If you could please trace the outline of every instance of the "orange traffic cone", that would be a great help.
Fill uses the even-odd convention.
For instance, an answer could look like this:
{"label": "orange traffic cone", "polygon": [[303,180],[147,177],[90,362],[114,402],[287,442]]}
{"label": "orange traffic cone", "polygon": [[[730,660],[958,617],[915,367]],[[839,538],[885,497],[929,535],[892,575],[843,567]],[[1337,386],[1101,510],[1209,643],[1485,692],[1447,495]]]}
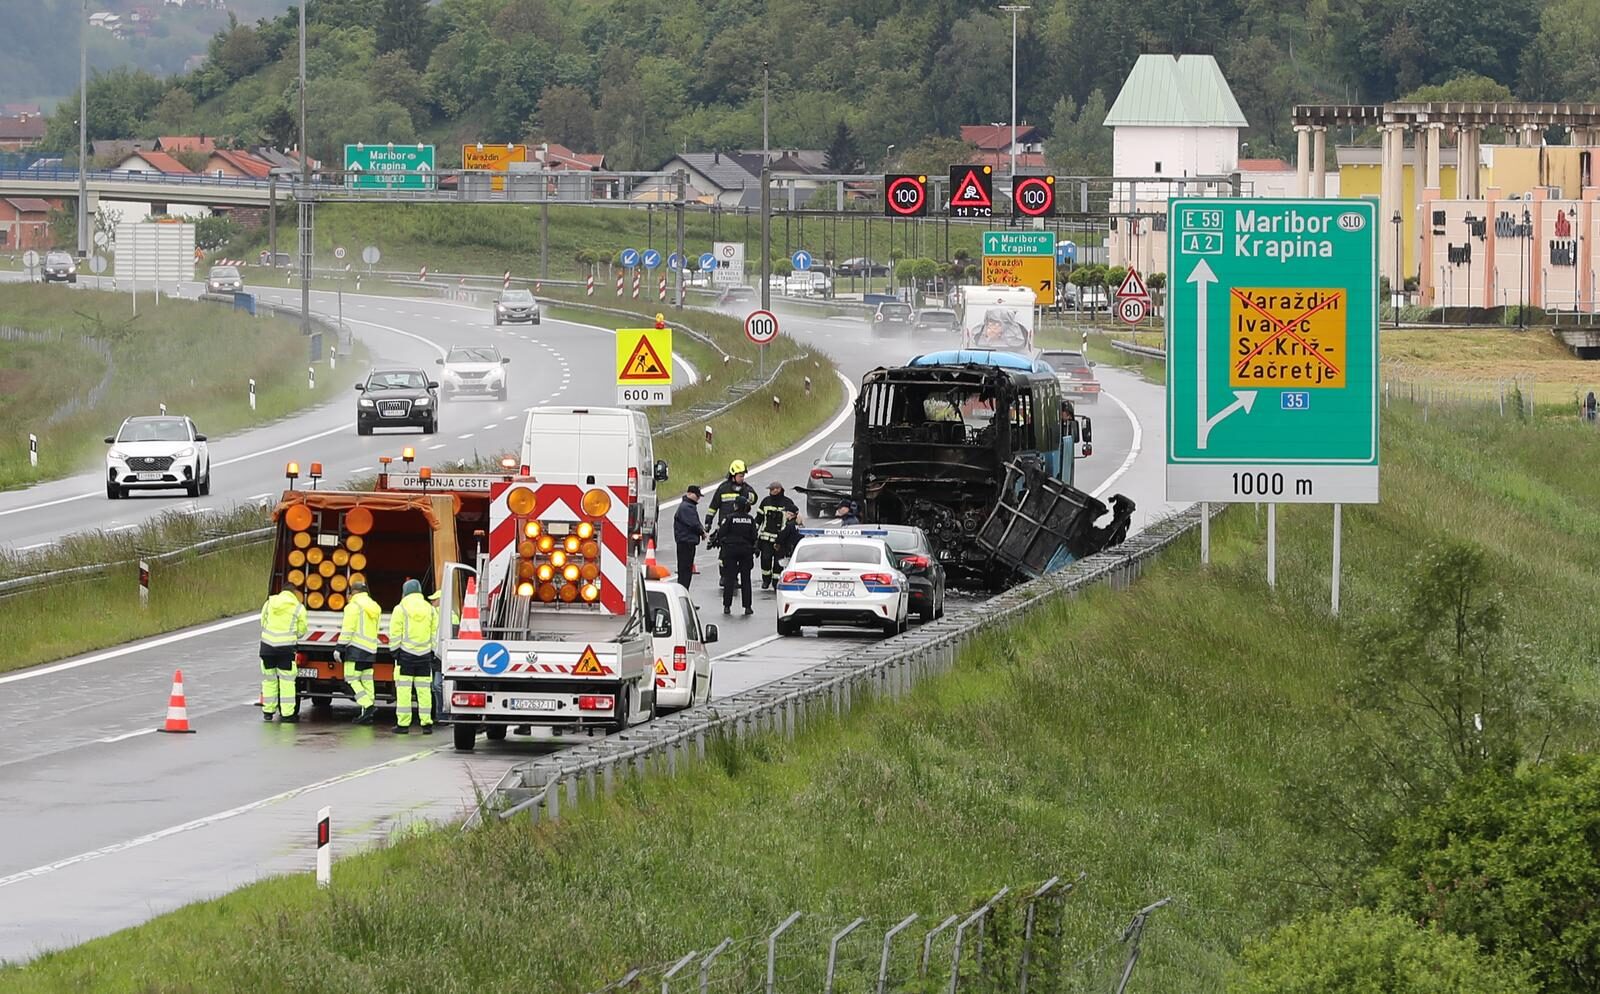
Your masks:
{"label": "orange traffic cone", "polygon": [[665,568],[659,566],[656,560],[654,539],[650,539],[647,544],[647,550],[645,562],[646,578],[651,579],[664,579],[669,574]]}
{"label": "orange traffic cone", "polygon": [[482,640],[482,634],[479,609],[476,598],[476,577],[468,577],[467,584],[461,615],[461,622],[458,632],[458,638],[468,640]]}
{"label": "orange traffic cone", "polygon": [[170,733],[191,733],[195,731],[190,728],[187,716],[182,674],[180,669],[175,672],[166,720],[160,731]]}

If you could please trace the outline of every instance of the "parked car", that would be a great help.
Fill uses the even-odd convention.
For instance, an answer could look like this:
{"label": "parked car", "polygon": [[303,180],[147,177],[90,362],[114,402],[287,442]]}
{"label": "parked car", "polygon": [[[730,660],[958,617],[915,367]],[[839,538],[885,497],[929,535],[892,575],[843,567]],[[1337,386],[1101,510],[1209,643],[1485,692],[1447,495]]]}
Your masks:
{"label": "parked car", "polygon": [[886,276],[889,272],[889,266],[885,263],[876,262],[862,257],[858,257],[845,260],[838,265],[837,275],[841,277]]}
{"label": "parked car", "polygon": [[507,397],[507,379],[505,367],[512,360],[501,355],[495,346],[457,346],[449,349],[445,356],[434,361],[443,367],[440,374],[440,394],[443,399],[450,399],[453,394],[466,394],[493,395],[497,400],[504,401]]}
{"label": "parked car", "polygon": [[191,498],[209,494],[211,487],[211,469],[206,435],[199,433],[192,421],[185,416],[144,416],[126,418],[115,435],[105,437],[105,443],[111,447],[106,454],[106,489],[108,499],[123,499],[134,489],[184,489]]}
{"label": "parked car", "polygon": [[537,325],[541,323],[540,305],[532,292],[526,289],[515,288],[504,290],[496,301],[494,312],[494,324],[498,326],[507,322],[524,322]]}
{"label": "parked car", "polygon": [[50,251],[46,255],[42,268],[42,275],[44,282],[66,282],[75,284],[77,280],[77,273],[75,261],[69,253],[62,251]]}
{"label": "parked car", "polygon": [[1085,286],[1077,293],[1077,303],[1078,309],[1089,311],[1105,311],[1110,309],[1110,297],[1105,287],[1097,286]]}
{"label": "parked car", "polygon": [[727,306],[755,304],[759,298],[754,288],[747,286],[734,286],[726,289],[719,298],[717,304],[719,306]]}
{"label": "parked car", "polygon": [[806,516],[811,519],[832,517],[840,501],[851,496],[853,484],[853,442],[833,442],[822,456],[815,460],[809,474],[806,489]]}
{"label": "parked car", "polygon": [[373,370],[365,382],[354,385],[360,395],[357,408],[357,427],[359,435],[370,435],[375,427],[418,427],[425,434],[432,434],[438,431],[438,382],[430,380],[420,368],[396,367]]}
{"label": "parked car", "polygon": [[1051,366],[1055,372],[1064,397],[1093,404],[1098,401],[1102,388],[1092,369],[1096,364],[1091,360],[1087,360],[1080,351],[1051,349],[1042,351],[1040,358]]}
{"label": "parked car", "polygon": [[925,308],[917,313],[914,328],[920,330],[958,332],[960,328],[959,320],[955,311],[947,308]]}
{"label": "parked car", "polygon": [[906,576],[897,569],[884,537],[855,529],[801,529],[802,536],[777,584],[777,635],[798,636],[803,625],[844,625],[877,627],[887,637],[906,631],[909,609],[909,584]]}
{"label": "parked car", "polygon": [[271,253],[263,249],[259,254],[258,261],[260,265],[275,268],[288,268],[292,266],[292,258],[290,253],[285,252]]}
{"label": "parked car", "polygon": [[661,580],[647,580],[645,584],[647,612],[654,650],[657,714],[678,710],[711,700],[713,677],[713,664],[708,646],[718,641],[718,630],[715,624],[703,624],[687,590],[678,583]]}
{"label": "parked car", "polygon": [[236,267],[228,265],[212,266],[208,273],[206,283],[206,292],[212,294],[232,293],[243,291],[242,275]]}
{"label": "parked car", "polygon": [[879,332],[912,330],[914,322],[913,311],[909,304],[901,302],[884,302],[877,305],[872,315],[872,327]]}
{"label": "parked car", "polygon": [[945,610],[945,571],[926,533],[915,525],[875,524],[867,527],[866,533],[881,531],[888,545],[897,569],[907,577],[910,585],[910,607],[924,623],[943,617]]}

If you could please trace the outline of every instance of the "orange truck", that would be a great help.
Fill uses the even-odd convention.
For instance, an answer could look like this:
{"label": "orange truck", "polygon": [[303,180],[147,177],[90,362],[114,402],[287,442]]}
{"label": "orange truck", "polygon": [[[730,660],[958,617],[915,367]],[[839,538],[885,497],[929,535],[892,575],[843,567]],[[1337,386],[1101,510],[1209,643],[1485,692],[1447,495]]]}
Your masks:
{"label": "orange truck", "polygon": [[[475,560],[489,528],[490,487],[506,478],[492,475],[433,475],[425,468],[412,473],[382,474],[373,491],[293,490],[284,492],[273,512],[276,534],[268,594],[290,588],[306,606],[309,626],[296,651],[298,695],[318,708],[328,709],[335,698],[352,698],[340,664],[333,659],[342,626],[342,613],[353,583],[364,580],[372,597],[382,606],[381,631],[387,633],[390,609],[400,600],[405,580],[417,579],[427,594],[439,589],[447,564]],[[373,674],[378,701],[394,703],[393,663],[383,634]],[[447,614],[441,627],[447,634],[451,628]]]}

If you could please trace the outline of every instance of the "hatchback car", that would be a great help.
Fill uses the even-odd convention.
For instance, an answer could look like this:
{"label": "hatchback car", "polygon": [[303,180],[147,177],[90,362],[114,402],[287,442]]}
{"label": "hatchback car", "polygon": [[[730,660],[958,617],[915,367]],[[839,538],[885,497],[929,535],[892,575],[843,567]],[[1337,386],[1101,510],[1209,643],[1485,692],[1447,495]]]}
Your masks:
{"label": "hatchback car", "polygon": [[211,487],[211,469],[206,435],[199,433],[191,419],[181,416],[127,417],[116,434],[105,438],[105,443],[110,446],[106,458],[106,490],[108,499],[122,499],[135,489],[184,489],[191,498],[209,494]]}
{"label": "hatchback car", "polygon": [[531,291],[524,289],[506,289],[497,300],[494,309],[494,324],[497,326],[507,322],[541,324],[541,317],[539,303]]}
{"label": "hatchback car", "polygon": [[674,711],[710,701],[713,679],[712,659],[707,647],[718,640],[717,625],[702,623],[687,590],[678,583],[659,580],[646,580],[646,604],[654,651],[654,679],[657,713]]}
{"label": "hatchback car", "polygon": [[375,427],[419,427],[425,435],[438,431],[438,382],[430,380],[422,370],[414,368],[390,368],[373,371],[365,382],[356,384],[354,389],[362,394],[357,405],[357,427],[359,435],[370,435]]}
{"label": "hatchback car", "polygon": [[897,569],[882,530],[845,528],[841,529],[800,529],[801,537],[777,586],[777,633],[781,636],[799,635],[803,625],[839,625],[877,627],[888,637],[906,631],[909,608],[909,584],[905,575]]}
{"label": "hatchback car", "polygon": [[831,517],[838,506],[839,501],[851,497],[853,484],[853,442],[836,442],[829,446],[823,455],[814,461],[808,476],[807,486],[803,488],[806,494],[806,514],[808,518]]}
{"label": "hatchback car", "polygon": [[440,376],[440,392],[443,400],[461,394],[491,395],[502,402],[507,396],[507,380],[505,367],[512,360],[501,355],[495,346],[457,346],[449,349],[445,356],[434,361],[443,367]]}
{"label": "hatchback car", "polygon": [[954,310],[943,308],[925,308],[917,313],[915,323],[915,330],[953,332],[958,331],[960,327],[957,315]]}
{"label": "hatchback car", "polygon": [[206,292],[212,294],[231,293],[243,291],[242,275],[236,267],[227,265],[219,265],[211,268],[208,273],[206,283]]}
{"label": "hatchback car", "polygon": [[45,282],[66,282],[75,284],[77,280],[76,264],[72,257],[69,253],[61,251],[50,251],[46,255],[42,268],[42,277]]}
{"label": "hatchback car", "polygon": [[1081,351],[1073,350],[1052,350],[1043,350],[1040,356],[1055,372],[1064,397],[1092,404],[1097,402],[1103,390],[1092,369],[1095,364],[1092,360],[1086,360]]}
{"label": "hatchback car", "polygon": [[875,331],[911,331],[914,324],[913,310],[909,304],[901,302],[885,302],[877,304],[872,317],[872,325]]}
{"label": "hatchback car", "polygon": [[906,576],[910,587],[910,606],[922,622],[930,622],[945,615],[945,571],[923,529],[911,525],[875,524],[873,530],[882,531],[897,568]]}

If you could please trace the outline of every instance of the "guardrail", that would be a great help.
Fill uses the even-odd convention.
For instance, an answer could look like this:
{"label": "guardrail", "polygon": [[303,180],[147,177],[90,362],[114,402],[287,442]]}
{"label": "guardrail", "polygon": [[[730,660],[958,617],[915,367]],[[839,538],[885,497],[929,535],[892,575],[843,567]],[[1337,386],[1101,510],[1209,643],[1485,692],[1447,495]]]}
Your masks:
{"label": "guardrail", "polygon": [[1165,350],[1118,340],[1111,340],[1108,344],[1115,350],[1128,354],[1165,361],[1166,356]]}
{"label": "guardrail", "polygon": [[1,581],[0,586],[0,599],[30,591],[40,587],[103,576],[109,568],[130,565],[142,561],[154,563],[171,561],[192,556],[201,556],[227,548],[243,547],[271,540],[275,530],[271,525],[260,528],[224,535],[168,551],[155,553],[139,553],[133,557],[105,563],[96,563]]}
{"label": "guardrail", "polygon": [[[757,735],[780,735],[791,739],[807,721],[848,712],[855,700],[870,696],[903,697],[918,681],[949,671],[961,650],[978,635],[1017,619],[1042,602],[1062,594],[1073,595],[1098,583],[1123,590],[1139,576],[1146,563],[1200,524],[1201,508],[1195,506],[1155,524],[1115,548],[1069,565],[1064,570],[1021,585],[985,601],[969,614],[920,626],[911,632],[865,647],[851,647],[832,660],[770,683],[512,768],[468,818],[463,829],[469,829],[490,815],[505,819],[525,811],[535,818],[559,819],[562,808],[612,795],[620,777],[661,772],[675,777],[680,766],[705,760],[708,744],[720,738],[740,744]],[[1212,505],[1212,517],[1221,512],[1223,505]]]}

